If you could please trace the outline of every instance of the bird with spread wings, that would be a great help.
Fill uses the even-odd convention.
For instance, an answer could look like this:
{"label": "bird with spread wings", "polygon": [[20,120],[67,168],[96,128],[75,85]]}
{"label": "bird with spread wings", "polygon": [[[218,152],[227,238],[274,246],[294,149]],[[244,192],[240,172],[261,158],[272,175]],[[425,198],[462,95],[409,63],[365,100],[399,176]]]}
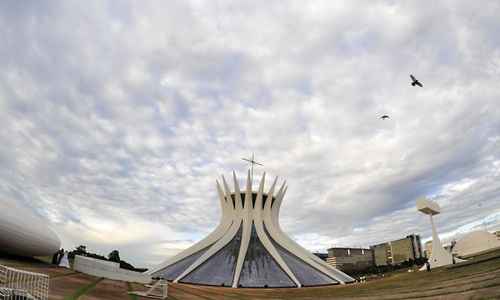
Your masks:
{"label": "bird with spread wings", "polygon": [[423,84],[416,79],[411,73],[410,76],[410,77],[412,81],[411,85],[413,86],[417,86],[415,85],[422,87],[423,87]]}

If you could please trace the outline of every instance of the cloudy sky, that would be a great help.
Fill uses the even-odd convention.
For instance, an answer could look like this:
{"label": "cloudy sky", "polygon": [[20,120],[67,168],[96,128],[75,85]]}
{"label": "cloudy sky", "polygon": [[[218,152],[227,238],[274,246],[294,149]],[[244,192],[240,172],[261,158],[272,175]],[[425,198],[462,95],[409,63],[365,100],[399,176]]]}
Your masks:
{"label": "cloudy sky", "polygon": [[[119,248],[122,257],[138,265],[153,265],[191,245],[211,231],[219,222],[220,212],[214,181],[236,169],[241,183],[248,166],[240,159],[253,153],[266,167],[256,169],[256,177],[266,170],[269,185],[274,175],[287,180],[289,189],[282,208],[281,222],[286,232],[310,250],[323,250],[331,246],[366,246],[418,232],[424,240],[431,234],[427,217],[416,212],[415,199],[423,195],[436,200],[444,211],[435,221],[444,239],[475,229],[500,230],[500,18],[499,1],[431,1],[425,6],[416,1],[169,1],[6,1],[0,3],[0,201],[13,201],[28,207],[49,221],[68,249],[83,243],[93,251],[105,254]],[[410,72],[423,82],[424,88],[410,87]],[[379,120],[381,114],[390,114],[391,120]]]}

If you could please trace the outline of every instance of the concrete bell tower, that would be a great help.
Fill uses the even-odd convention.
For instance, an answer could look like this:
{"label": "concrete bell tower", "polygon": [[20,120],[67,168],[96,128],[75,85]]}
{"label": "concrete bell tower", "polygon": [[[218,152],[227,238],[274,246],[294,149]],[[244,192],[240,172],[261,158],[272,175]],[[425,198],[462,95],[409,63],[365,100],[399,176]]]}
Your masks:
{"label": "concrete bell tower", "polygon": [[437,233],[433,218],[433,216],[439,214],[441,211],[440,206],[436,203],[429,200],[425,198],[419,198],[416,204],[417,210],[425,214],[429,215],[432,229],[432,246],[431,255],[428,260],[432,269],[433,268],[448,265],[453,263],[452,254],[444,249]]}

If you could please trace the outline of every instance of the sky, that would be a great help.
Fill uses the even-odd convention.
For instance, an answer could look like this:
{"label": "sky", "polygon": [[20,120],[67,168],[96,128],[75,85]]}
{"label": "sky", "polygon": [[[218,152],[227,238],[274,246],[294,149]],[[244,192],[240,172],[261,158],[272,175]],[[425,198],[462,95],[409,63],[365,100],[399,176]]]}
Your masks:
{"label": "sky", "polygon": [[[0,2],[0,201],[12,201],[29,208],[51,225],[67,250],[84,243],[91,251],[106,254],[118,248],[122,258],[140,266],[153,266],[198,241],[215,228],[221,215],[215,180],[236,170],[242,185],[248,166],[241,158],[254,155],[265,167],[255,167],[255,182],[265,170],[268,188],[276,175],[279,183],[286,179],[289,188],[282,207],[280,221],[285,232],[311,251],[323,251],[332,246],[365,246],[419,233],[424,241],[431,236],[428,217],[416,211],[415,200],[421,196],[437,201],[443,212],[434,219],[444,241],[473,230],[500,230],[500,17],[499,1],[434,1],[424,4],[417,1],[25,1],[6,0]],[[423,88],[410,86],[410,73],[423,82]],[[385,113],[390,119],[379,119]]]}

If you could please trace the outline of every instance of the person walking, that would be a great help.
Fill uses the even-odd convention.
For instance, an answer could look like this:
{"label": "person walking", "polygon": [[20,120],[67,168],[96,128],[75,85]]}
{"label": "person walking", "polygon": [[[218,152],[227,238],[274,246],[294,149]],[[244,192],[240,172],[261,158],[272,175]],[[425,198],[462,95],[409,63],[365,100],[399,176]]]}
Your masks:
{"label": "person walking", "polygon": [[53,254],[52,259],[52,264],[56,265],[58,264],[58,260],[59,250]]}
{"label": "person walking", "polygon": [[57,265],[59,265],[64,254],[64,248],[62,248],[58,251],[57,256]]}

